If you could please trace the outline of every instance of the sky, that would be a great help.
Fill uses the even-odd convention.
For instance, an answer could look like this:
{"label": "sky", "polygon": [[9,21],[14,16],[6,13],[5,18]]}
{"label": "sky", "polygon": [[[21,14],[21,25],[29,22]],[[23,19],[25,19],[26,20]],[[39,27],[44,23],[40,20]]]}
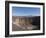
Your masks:
{"label": "sky", "polygon": [[12,16],[40,16],[40,8],[32,7],[12,7]]}

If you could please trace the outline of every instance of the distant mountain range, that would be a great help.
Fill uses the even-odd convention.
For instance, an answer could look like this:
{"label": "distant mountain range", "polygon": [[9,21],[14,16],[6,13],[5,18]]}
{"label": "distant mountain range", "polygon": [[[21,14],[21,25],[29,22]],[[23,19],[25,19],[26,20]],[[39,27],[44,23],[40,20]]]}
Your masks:
{"label": "distant mountain range", "polygon": [[33,16],[29,15],[31,16],[11,16],[14,17],[40,17],[38,16]]}

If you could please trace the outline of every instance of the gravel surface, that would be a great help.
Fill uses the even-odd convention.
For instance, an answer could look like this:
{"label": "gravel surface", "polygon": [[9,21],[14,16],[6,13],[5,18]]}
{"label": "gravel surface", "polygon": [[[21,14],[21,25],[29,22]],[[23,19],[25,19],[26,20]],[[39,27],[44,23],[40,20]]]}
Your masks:
{"label": "gravel surface", "polygon": [[32,25],[22,25],[18,26],[14,24],[12,24],[12,31],[21,31],[32,30],[38,30],[38,26]]}

